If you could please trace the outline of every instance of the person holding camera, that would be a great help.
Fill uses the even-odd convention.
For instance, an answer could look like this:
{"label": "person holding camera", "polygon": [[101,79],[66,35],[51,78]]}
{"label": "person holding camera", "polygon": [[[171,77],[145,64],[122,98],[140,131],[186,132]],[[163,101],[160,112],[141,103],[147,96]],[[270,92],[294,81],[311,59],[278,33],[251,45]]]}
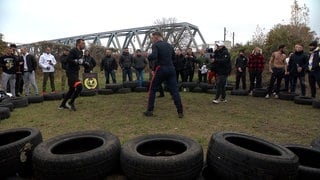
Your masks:
{"label": "person holding camera", "polygon": [[[80,94],[83,88],[81,81],[79,78],[79,75],[80,65],[83,65],[84,60],[83,59],[83,54],[82,50],[85,48],[85,44],[84,39],[77,39],[76,42],[76,47],[70,50],[67,60],[67,68],[66,72],[68,80],[68,83],[69,89],[60,105],[58,109],[69,109],[73,111],[77,111],[74,104],[75,100]],[[68,103],[66,102],[70,99]]]}
{"label": "person holding camera", "polygon": [[39,61],[39,65],[42,69],[43,73],[43,89],[42,94],[46,94],[46,87],[48,79],[50,77],[51,93],[56,93],[55,89],[54,76],[55,69],[54,67],[56,64],[57,63],[55,58],[51,53],[51,49],[48,47],[46,47],[45,52],[40,56]]}

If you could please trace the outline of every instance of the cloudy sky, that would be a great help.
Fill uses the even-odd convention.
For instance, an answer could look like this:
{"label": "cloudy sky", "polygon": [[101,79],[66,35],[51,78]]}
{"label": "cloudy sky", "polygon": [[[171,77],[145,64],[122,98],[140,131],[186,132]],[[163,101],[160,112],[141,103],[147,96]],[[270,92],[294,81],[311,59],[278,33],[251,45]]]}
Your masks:
{"label": "cloudy sky", "polygon": [[[256,30],[257,25],[265,29],[265,34],[275,25],[279,23],[289,23],[290,19],[291,6],[294,0],[259,0],[255,1],[251,0],[207,0],[185,1],[163,0],[159,1],[141,0],[125,0],[119,1],[99,0],[0,0],[0,31],[4,36],[5,41],[17,43],[29,43],[38,41],[54,39],[85,34],[154,25],[154,23],[157,19],[168,18],[174,18],[179,22],[187,22],[198,26],[207,43],[212,43],[217,40],[223,40],[223,28],[226,27],[227,31],[227,40],[232,40],[232,32],[235,32],[235,43],[244,43],[252,39],[252,36]],[[320,35],[320,13],[319,9],[320,5],[320,0],[297,0],[300,5],[306,4],[310,11],[310,21],[309,25],[313,31],[316,31],[318,36]]]}

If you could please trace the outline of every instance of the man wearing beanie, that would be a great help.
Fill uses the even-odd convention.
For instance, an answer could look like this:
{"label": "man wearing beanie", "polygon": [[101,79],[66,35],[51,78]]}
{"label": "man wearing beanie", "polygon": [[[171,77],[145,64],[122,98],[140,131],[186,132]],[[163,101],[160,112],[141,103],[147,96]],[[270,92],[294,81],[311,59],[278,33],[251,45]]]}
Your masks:
{"label": "man wearing beanie", "polygon": [[308,67],[307,69],[309,73],[309,84],[311,91],[311,97],[315,98],[316,96],[316,82],[320,88],[320,62],[319,51],[318,42],[316,41],[314,41],[309,44],[310,52],[312,53],[310,54],[308,63]]}

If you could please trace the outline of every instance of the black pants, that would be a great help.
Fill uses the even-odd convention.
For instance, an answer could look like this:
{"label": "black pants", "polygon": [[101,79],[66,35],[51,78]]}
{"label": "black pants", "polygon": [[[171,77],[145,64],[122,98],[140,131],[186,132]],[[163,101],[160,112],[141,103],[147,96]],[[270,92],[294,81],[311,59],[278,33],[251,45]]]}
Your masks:
{"label": "black pants", "polygon": [[291,75],[290,78],[290,92],[293,93],[294,93],[296,89],[297,82],[298,78],[300,83],[301,89],[301,95],[304,96],[306,95],[306,90],[305,79],[305,75],[303,74],[297,74],[299,75],[294,74],[296,75]]}
{"label": "black pants", "polygon": [[51,90],[54,91],[55,91],[54,76],[54,72],[44,72],[43,75],[43,92],[46,92],[46,87],[48,79],[49,78],[50,78],[50,82]]}
{"label": "black pants", "polygon": [[217,79],[216,86],[217,91],[215,99],[218,100],[221,95],[221,99],[225,99],[226,97],[226,87],[227,75],[218,75]]}
{"label": "black pants", "polygon": [[316,96],[316,84],[317,82],[319,88],[320,86],[320,71],[313,71],[309,72],[309,84],[311,91],[311,97],[315,98]]}
{"label": "black pants", "polygon": [[193,80],[194,73],[194,69],[186,69],[185,72],[184,82],[188,82],[186,81],[192,82]]}
{"label": "black pants", "polygon": [[[270,79],[268,90],[268,94],[271,95],[272,91],[275,90],[273,91],[277,94],[279,93],[282,79],[283,79],[284,73],[284,69],[282,68],[273,68],[272,70],[273,72]],[[276,86],[274,90],[274,86],[274,85],[276,81]]]}
{"label": "black pants", "polygon": [[262,72],[258,71],[252,71],[250,72],[249,73],[250,84],[250,88],[249,90],[251,91],[256,88],[261,88],[262,86]]}
{"label": "black pants", "polygon": [[69,104],[73,104],[75,100],[80,94],[83,88],[81,81],[78,78],[78,74],[76,72],[74,73],[67,72],[68,82],[69,89],[64,98],[61,104],[63,107],[70,98]]}
{"label": "black pants", "polygon": [[202,75],[201,70],[198,70],[198,76],[199,82],[203,82],[207,83],[207,73],[203,74]]}
{"label": "black pants", "polygon": [[179,82],[179,75],[181,77],[181,81],[182,81],[186,78],[184,78],[185,75],[183,70],[176,70],[176,74],[177,82]]}
{"label": "black pants", "polygon": [[236,85],[235,89],[239,89],[240,79],[242,82],[242,89],[244,89],[245,91],[246,87],[246,74],[245,70],[244,72],[238,72],[237,70],[236,77]]}

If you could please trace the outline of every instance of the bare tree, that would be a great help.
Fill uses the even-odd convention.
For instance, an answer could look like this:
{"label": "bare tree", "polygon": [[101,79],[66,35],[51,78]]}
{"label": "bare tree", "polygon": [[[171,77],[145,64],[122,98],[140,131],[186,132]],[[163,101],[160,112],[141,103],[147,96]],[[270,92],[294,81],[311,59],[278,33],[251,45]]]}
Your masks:
{"label": "bare tree", "polygon": [[164,40],[173,45],[174,48],[183,49],[187,48],[189,42],[191,37],[190,36],[187,29],[177,29],[179,28],[173,25],[178,22],[176,18],[161,18],[163,19],[158,19],[153,23],[158,26],[158,30],[162,32],[164,37]]}
{"label": "bare tree", "polygon": [[262,47],[265,43],[266,39],[266,34],[264,32],[265,29],[260,27],[258,24],[256,27],[256,30],[252,38],[252,44],[258,46]]}
{"label": "bare tree", "polygon": [[291,5],[291,20],[290,24],[294,26],[300,27],[301,26],[306,26],[308,24],[309,20],[309,8],[304,4],[303,6],[299,6],[298,2],[299,1],[295,0],[294,1],[293,5]]}

